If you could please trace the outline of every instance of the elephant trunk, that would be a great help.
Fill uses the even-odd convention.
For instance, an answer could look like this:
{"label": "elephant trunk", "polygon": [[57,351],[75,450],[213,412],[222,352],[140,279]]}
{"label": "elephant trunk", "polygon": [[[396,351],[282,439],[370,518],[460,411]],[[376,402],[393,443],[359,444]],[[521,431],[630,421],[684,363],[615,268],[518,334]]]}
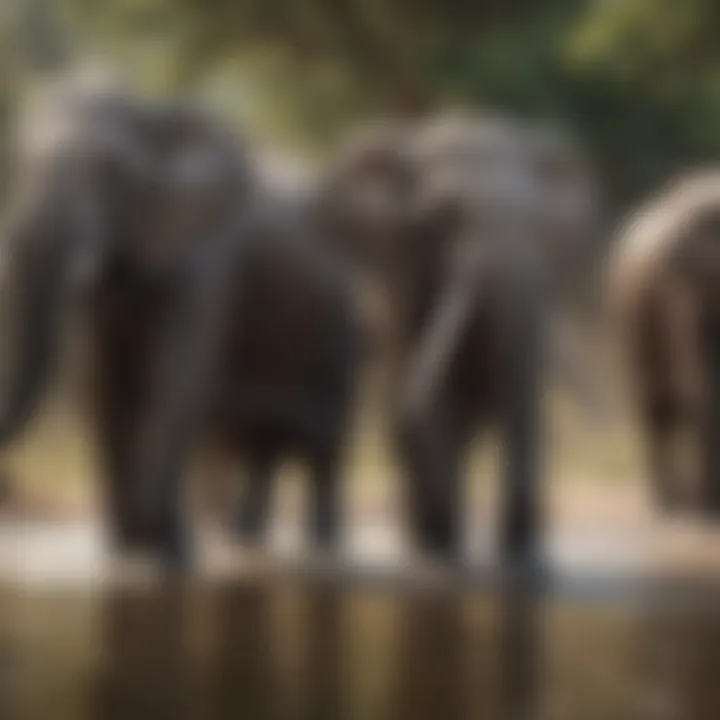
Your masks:
{"label": "elephant trunk", "polygon": [[61,310],[63,303],[63,263],[58,248],[51,249],[38,243],[18,245],[13,244],[5,265],[1,284],[3,316],[2,375],[0,386],[0,446],[8,443],[19,434],[36,411],[49,377],[57,352]]}
{"label": "elephant trunk", "polygon": [[408,374],[404,403],[404,409],[409,418],[424,416],[431,408],[446,377],[450,366],[474,313],[484,286],[483,281],[489,261],[488,248],[481,243],[469,241],[461,245],[445,287],[427,323],[416,355]]}

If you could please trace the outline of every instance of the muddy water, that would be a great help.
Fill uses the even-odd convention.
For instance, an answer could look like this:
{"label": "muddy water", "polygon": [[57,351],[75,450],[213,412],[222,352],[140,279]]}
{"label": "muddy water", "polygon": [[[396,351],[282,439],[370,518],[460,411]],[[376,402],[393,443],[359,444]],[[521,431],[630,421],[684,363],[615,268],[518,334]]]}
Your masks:
{"label": "muddy water", "polygon": [[0,718],[29,720],[235,718],[365,719],[540,718],[618,720],[641,718],[716,718],[720,710],[720,604],[665,604],[643,598],[598,600],[527,596],[508,592],[344,587],[317,581],[271,579],[226,584],[70,591],[0,589]]}

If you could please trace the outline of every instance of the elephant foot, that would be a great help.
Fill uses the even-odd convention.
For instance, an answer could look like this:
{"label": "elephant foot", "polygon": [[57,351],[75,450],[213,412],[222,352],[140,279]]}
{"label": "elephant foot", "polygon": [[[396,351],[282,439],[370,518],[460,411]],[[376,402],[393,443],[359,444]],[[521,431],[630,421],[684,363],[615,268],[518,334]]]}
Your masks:
{"label": "elephant foot", "polygon": [[506,554],[502,562],[501,573],[502,580],[512,589],[539,591],[548,584],[551,578],[550,567],[544,553],[535,548],[520,552]]}
{"label": "elephant foot", "polygon": [[125,556],[148,556],[159,559],[165,567],[174,570],[186,570],[192,565],[192,544],[186,533],[169,533],[165,534],[136,531],[130,532],[115,533],[111,540],[111,547],[114,554]]}
{"label": "elephant foot", "polygon": [[422,553],[435,562],[437,562],[449,567],[460,569],[465,568],[465,559],[463,553],[457,548],[440,547],[430,546],[426,546],[422,548]]}
{"label": "elephant foot", "polygon": [[132,525],[118,523],[111,529],[110,536],[110,546],[113,553],[121,555],[127,555],[141,553],[148,550],[152,546],[152,541],[147,532],[144,532],[142,528],[136,524]]}
{"label": "elephant foot", "polygon": [[662,516],[670,518],[676,517],[692,510],[692,503],[690,498],[684,496],[667,488],[657,488],[654,494],[654,501],[656,509]]}
{"label": "elephant foot", "polygon": [[312,533],[309,539],[313,552],[323,555],[337,555],[340,551],[341,541],[337,533],[332,533],[328,534],[322,533]]}
{"label": "elephant foot", "polygon": [[183,523],[177,519],[173,518],[158,524],[148,536],[147,547],[153,555],[159,559],[168,570],[175,572],[184,572],[192,567],[194,558],[193,545],[191,538]]}
{"label": "elephant foot", "polygon": [[313,574],[321,577],[325,576],[330,577],[342,567],[343,555],[340,548],[337,544],[325,545],[312,544],[307,550],[307,554],[303,556],[306,569],[310,569]]}
{"label": "elephant foot", "polygon": [[184,572],[192,569],[194,558],[192,544],[185,534],[181,537],[165,539],[157,552],[166,568],[173,572]]}
{"label": "elephant foot", "polygon": [[335,520],[325,516],[321,516],[313,519],[310,529],[309,538],[310,543],[314,551],[325,554],[335,554],[339,549],[341,541],[338,524]]}
{"label": "elephant foot", "polygon": [[417,540],[417,545],[420,552],[433,560],[446,566],[461,567],[464,565],[464,555],[461,540],[456,531],[451,530],[435,528],[431,531],[427,531],[420,536]]}
{"label": "elephant foot", "polygon": [[232,522],[233,533],[236,539],[242,544],[251,548],[257,548],[264,544],[266,532],[265,523],[258,518],[243,513]]}
{"label": "elephant foot", "polygon": [[310,561],[313,566],[327,570],[336,567],[342,558],[342,538],[336,523],[325,518],[323,522],[317,522],[322,518],[314,518],[308,537],[308,548]]}

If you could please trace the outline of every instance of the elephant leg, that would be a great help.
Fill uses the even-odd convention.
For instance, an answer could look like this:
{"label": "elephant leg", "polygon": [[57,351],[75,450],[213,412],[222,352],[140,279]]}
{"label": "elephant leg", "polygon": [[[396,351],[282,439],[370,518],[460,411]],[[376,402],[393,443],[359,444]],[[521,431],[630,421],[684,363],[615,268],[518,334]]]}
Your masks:
{"label": "elephant leg", "polygon": [[527,302],[516,308],[516,313],[510,318],[512,339],[509,346],[508,367],[509,372],[504,422],[504,441],[505,463],[504,492],[500,544],[503,557],[514,566],[533,568],[539,561],[541,535],[540,518],[541,432],[541,397],[542,393],[544,325],[531,302]]}
{"label": "elephant leg", "polygon": [[[696,290],[686,284],[674,283],[664,289],[661,318],[663,322],[657,331],[656,352],[648,357],[644,366],[646,382],[656,395],[655,407],[651,407],[654,437],[652,441],[652,467],[659,505],[666,511],[680,509],[689,502],[688,481],[693,484],[695,492],[705,486],[705,474],[713,475],[718,468],[712,437],[716,434],[718,419],[712,405],[717,404],[712,369],[718,361],[717,352],[712,343],[713,334],[706,326]],[[654,368],[655,379],[648,368]]]}
{"label": "elephant leg", "polygon": [[137,516],[131,475],[128,471],[128,449],[122,438],[111,432],[106,432],[101,450],[103,457],[106,513],[109,521],[112,547],[120,551],[142,548],[146,538]]}
{"label": "elephant leg", "polygon": [[460,451],[459,443],[449,419],[449,414],[439,409],[410,419],[400,430],[400,446],[403,465],[407,479],[411,529],[415,541],[421,550],[447,560],[459,559],[461,552]]}
{"label": "elephant leg", "polygon": [[501,528],[501,546],[504,557],[514,563],[534,562],[540,540],[540,523],[538,477],[538,469],[540,449],[537,415],[538,397],[533,397],[529,391],[521,406],[514,408],[506,427],[505,458],[504,505]]}
{"label": "elephant leg", "polygon": [[716,518],[720,516],[720,414],[717,409],[717,401],[704,420],[701,432],[701,454],[703,506],[710,517]]}
{"label": "elephant leg", "polygon": [[[100,350],[104,352],[96,357],[90,402],[101,473],[103,498],[110,531],[111,546],[121,551],[141,547],[145,540],[136,505],[137,486],[134,482],[132,462],[133,452],[133,430],[136,411],[137,388],[132,381],[132,363],[126,354],[112,352],[115,346],[104,337],[98,337]],[[105,322],[101,329],[106,334],[111,323]]]}
{"label": "elephant leg", "polygon": [[714,518],[720,517],[720,371],[718,363],[720,359],[720,338],[716,338],[712,348],[711,359],[712,371],[706,374],[709,386],[704,411],[701,434],[701,455],[703,503],[709,515]]}
{"label": "elephant leg", "polygon": [[340,525],[339,477],[340,473],[340,455],[337,445],[329,448],[324,448],[315,452],[310,459],[310,478],[313,496],[311,501],[310,516],[310,531],[312,542],[320,549],[333,549],[337,543]]}
{"label": "elephant leg", "polygon": [[136,463],[139,487],[142,491],[141,512],[155,532],[155,545],[158,552],[169,565],[183,568],[189,562],[190,546],[182,503],[184,473],[193,441],[196,437],[213,390],[217,362],[225,328],[224,322],[230,274],[233,267],[230,243],[223,243],[220,248],[211,246],[192,259],[184,269],[183,280],[157,339],[147,382],[148,391],[138,432]]}
{"label": "elephant leg", "polygon": [[[678,403],[666,398],[666,400],[652,403],[651,407],[646,409],[644,422],[649,468],[656,503],[663,511],[671,511],[681,503],[680,491],[681,485],[676,447],[683,420]],[[700,423],[701,447],[705,422]]]}
{"label": "elephant leg", "polygon": [[423,549],[446,559],[458,559],[461,549],[459,485],[460,446],[458,429],[454,426],[453,407],[457,399],[453,397],[452,380],[457,370],[456,361],[469,334],[473,334],[478,317],[477,309],[492,296],[487,293],[487,280],[494,262],[493,254],[485,242],[476,242],[475,238],[463,237],[458,240],[447,268],[448,274],[443,280],[412,354],[404,368],[399,390],[401,450],[410,484],[411,509],[416,538]]}
{"label": "elephant leg", "polygon": [[410,538],[416,547],[421,548],[423,535],[420,529],[421,524],[422,508],[421,502],[422,498],[421,487],[425,485],[426,481],[423,476],[424,468],[414,447],[413,439],[409,435],[405,428],[397,427],[396,432],[396,454],[403,480],[405,510]]}
{"label": "elephant leg", "polygon": [[421,529],[424,524],[421,519],[423,515],[423,496],[421,488],[427,485],[427,480],[424,475],[425,468],[414,446],[413,441],[404,430],[398,430],[397,448],[396,452],[404,482],[404,493],[405,509],[410,537],[415,547],[422,549],[424,534]]}
{"label": "elephant leg", "polygon": [[191,559],[191,548],[182,500],[182,483],[185,449],[178,444],[168,451],[168,458],[162,468],[154,473],[154,481],[165,488],[161,505],[156,505],[152,514],[144,514],[144,524],[147,529],[147,543],[168,565],[178,568],[185,568]]}
{"label": "elephant leg", "polygon": [[421,496],[419,506],[418,526],[420,542],[424,550],[448,560],[458,560],[462,552],[461,514],[459,464],[459,453],[449,433],[438,433],[426,449],[428,466],[424,485],[421,478]]}
{"label": "elephant leg", "polygon": [[236,520],[236,531],[241,540],[249,544],[256,544],[264,535],[267,528],[273,481],[277,466],[277,452],[270,450],[250,453],[247,462],[247,477]]}

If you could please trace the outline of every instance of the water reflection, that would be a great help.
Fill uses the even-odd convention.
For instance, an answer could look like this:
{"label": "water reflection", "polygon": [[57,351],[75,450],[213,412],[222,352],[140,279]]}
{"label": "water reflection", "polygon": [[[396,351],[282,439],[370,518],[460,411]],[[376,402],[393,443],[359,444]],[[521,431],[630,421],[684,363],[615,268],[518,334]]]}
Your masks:
{"label": "water reflection", "polygon": [[401,624],[398,675],[392,706],[392,717],[415,718],[419,719],[444,717],[449,720],[462,717],[466,699],[465,695],[464,654],[465,649],[461,605],[459,599],[447,591],[436,591],[417,594],[404,600],[406,605],[400,619]]}
{"label": "water reflection", "polygon": [[[505,595],[492,606],[486,600],[443,589],[388,593],[372,591],[362,594],[328,583],[318,582],[301,586],[271,582],[253,582],[201,590],[180,585],[166,586],[153,592],[133,589],[112,592],[103,599],[99,639],[101,647],[94,678],[92,717],[98,720],[119,720],[123,718],[247,717],[259,720],[279,718],[318,720],[349,717],[426,718],[476,718],[488,714],[504,718],[525,717],[536,704],[536,602],[529,596]],[[362,651],[363,643],[384,611],[386,620],[384,633]],[[382,672],[390,677],[372,677]]]}
{"label": "water reflection", "polygon": [[498,629],[500,640],[498,646],[498,661],[501,672],[498,684],[500,705],[493,716],[498,718],[521,719],[531,720],[540,716],[541,698],[539,694],[540,682],[540,671],[542,667],[541,642],[541,600],[532,594],[520,592],[510,592],[501,597],[502,607]]}
{"label": "water reflection", "polygon": [[576,719],[675,718],[690,720],[714,718],[720,703],[720,685],[715,679],[720,662],[720,614],[715,603],[686,605],[640,602],[574,601],[515,593],[442,589],[350,588],[329,582],[267,579],[228,585],[173,584],[154,589],[128,588],[82,598],[39,593],[15,596],[1,619],[3,647],[19,663],[0,688],[2,717],[103,720],[208,718],[297,719],[371,718],[421,720],[428,718]]}
{"label": "water reflection", "polygon": [[217,717],[288,718],[341,718],[342,645],[342,594],[332,587],[317,585],[302,589],[277,587],[264,584],[229,586],[220,590],[215,604],[218,642],[216,648],[214,689],[212,703]]}
{"label": "water reflection", "polygon": [[249,585],[239,584],[219,590],[216,600],[218,635],[217,653],[215,660],[215,677],[211,678],[210,703],[216,717],[251,717],[261,720],[282,717],[282,695],[276,686],[279,669],[275,664],[273,655],[271,606],[272,593],[265,584]]}
{"label": "water reflection", "polygon": [[192,669],[188,655],[184,621],[188,595],[183,586],[170,584],[155,592],[144,591],[138,588],[115,592],[104,597],[99,631],[100,655],[91,704],[96,720],[124,720],[128,718],[154,718],[158,720],[192,717]]}
{"label": "water reflection", "polygon": [[683,720],[707,720],[718,717],[720,710],[720,683],[717,678],[720,665],[720,614],[717,610],[717,603],[686,606],[661,606],[648,613],[643,624],[640,663],[643,679],[639,689],[638,704],[647,717],[668,718]]}

